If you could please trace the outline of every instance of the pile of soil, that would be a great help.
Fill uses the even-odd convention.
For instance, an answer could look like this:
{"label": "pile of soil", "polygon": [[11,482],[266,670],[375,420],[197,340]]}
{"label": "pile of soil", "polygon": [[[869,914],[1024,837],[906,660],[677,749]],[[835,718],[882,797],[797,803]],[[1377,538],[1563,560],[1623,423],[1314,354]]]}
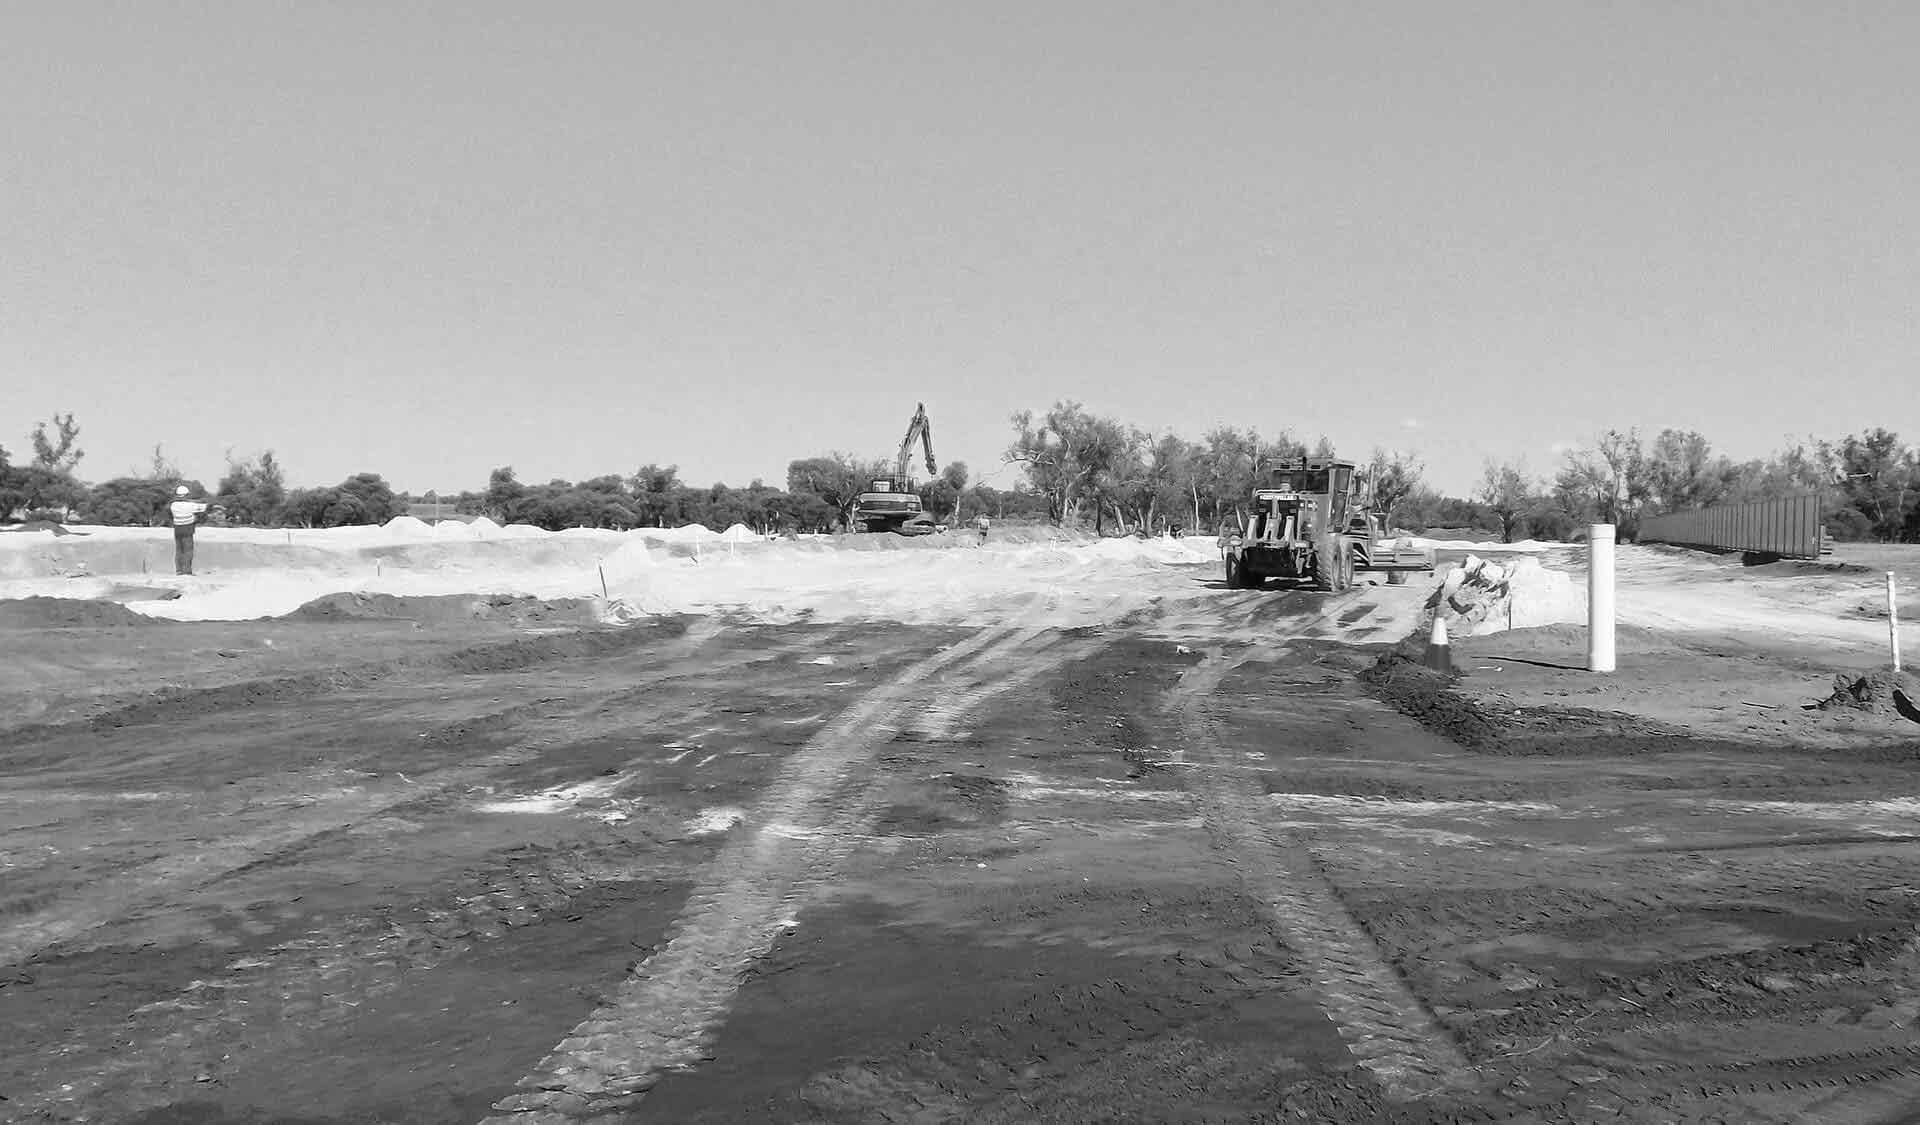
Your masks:
{"label": "pile of soil", "polygon": [[124,603],[133,601],[176,600],[183,596],[183,591],[177,588],[121,584],[115,584],[107,595],[108,600],[118,603]]}
{"label": "pile of soil", "polygon": [[17,525],[0,529],[6,532],[28,532],[49,531],[56,537],[72,535],[82,535],[86,533],[77,533],[70,530],[62,524],[46,520],[30,520]]}
{"label": "pile of soil", "polygon": [[1745,564],[1749,573],[1755,573],[1778,576],[1813,575],[1851,575],[1876,573],[1871,567],[1855,563],[1824,560],[1819,561],[1803,559],[1781,559],[1776,556],[1755,556],[1755,561]]}
{"label": "pile of soil", "polygon": [[598,622],[597,608],[590,599],[565,599],[549,600],[513,595],[470,596],[454,595],[413,597],[343,591],[312,600],[286,615],[284,619],[302,621],[405,620],[440,623],[486,620],[515,625],[588,624]]}
{"label": "pile of soil", "polygon": [[1407,644],[1381,654],[1374,666],[1360,673],[1360,678],[1376,697],[1454,743],[1472,749],[1489,748],[1502,740],[1503,728],[1466,695],[1450,690],[1456,676],[1441,674],[1419,663]]}
{"label": "pile of soil", "polygon": [[155,619],[138,614],[115,602],[36,596],[22,599],[0,601],[0,627],[21,628],[48,627],[64,627],[141,626],[154,624]]}
{"label": "pile of soil", "polygon": [[1883,668],[1864,675],[1840,673],[1835,676],[1833,693],[1813,706],[1822,711],[1847,710],[1881,716],[1897,716],[1920,722],[1920,679],[1914,673]]}
{"label": "pile of soil", "polygon": [[[831,541],[839,550],[878,551],[972,549],[980,544],[977,528],[967,523],[943,533],[915,536],[905,536],[889,533],[849,533],[832,536]],[[1081,529],[1057,527],[1047,524],[1004,524],[996,521],[990,526],[989,545],[1049,545],[1099,542],[1099,537]]]}

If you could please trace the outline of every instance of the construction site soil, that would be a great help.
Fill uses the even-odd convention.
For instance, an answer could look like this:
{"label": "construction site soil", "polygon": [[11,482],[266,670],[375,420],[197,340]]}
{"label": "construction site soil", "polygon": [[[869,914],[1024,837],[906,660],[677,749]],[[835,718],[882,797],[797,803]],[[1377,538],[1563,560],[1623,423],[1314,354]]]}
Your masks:
{"label": "construction site soil", "polygon": [[1623,629],[1620,674],[1601,683],[1580,670],[1580,631],[1559,625],[1458,640],[1455,678],[1420,669],[1404,644],[1425,590],[1369,584],[1347,593],[1225,590],[1214,566],[1168,567],[1103,622],[1063,624],[1042,597],[967,623],[767,622],[721,613],[599,626],[590,600],[341,594],[269,620],[187,623],[140,617],[115,602],[0,602],[0,1028],[0,1122],[960,1122],[1914,1121],[1920,1100],[1920,727],[1891,712],[1805,709],[1832,692],[1836,668],[1804,651]]}

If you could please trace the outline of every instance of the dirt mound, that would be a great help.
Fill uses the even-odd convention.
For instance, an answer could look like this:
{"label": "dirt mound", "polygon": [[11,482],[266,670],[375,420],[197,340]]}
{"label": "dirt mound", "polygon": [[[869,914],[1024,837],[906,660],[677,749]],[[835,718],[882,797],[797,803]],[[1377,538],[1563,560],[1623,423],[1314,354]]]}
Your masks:
{"label": "dirt mound", "polygon": [[[937,550],[960,548],[973,549],[981,544],[977,528],[964,524],[945,533],[915,536],[906,536],[888,533],[845,533],[826,537],[837,547],[844,550],[866,551]],[[1076,544],[1098,542],[1102,538],[1080,529],[1055,527],[1047,524],[1024,524],[1008,525],[995,522],[991,527],[988,542],[989,546]]]}
{"label": "dirt mound", "polygon": [[49,520],[29,520],[15,526],[0,529],[0,531],[20,533],[46,531],[56,536],[83,535],[86,533],[73,532],[63,525]]}
{"label": "dirt mound", "polygon": [[156,601],[177,600],[183,596],[183,592],[180,588],[115,583],[107,593],[107,599],[119,603],[138,601]]}
{"label": "dirt mound", "polygon": [[1405,643],[1399,649],[1383,653],[1373,667],[1361,673],[1360,678],[1378,698],[1456,744],[1469,748],[1486,748],[1500,741],[1503,732],[1500,725],[1481,710],[1470,698],[1449,689],[1454,677],[1443,675],[1413,660]]}
{"label": "dirt mound", "polygon": [[155,619],[138,614],[115,602],[35,596],[23,599],[0,601],[0,627],[22,628],[45,627],[88,627],[153,625]]}
{"label": "dirt mound", "polygon": [[1860,575],[1877,573],[1870,567],[1856,563],[1825,560],[1781,559],[1776,556],[1763,556],[1753,552],[1756,561],[1746,564],[1746,573],[1773,576],[1818,575]]}
{"label": "dirt mound", "polygon": [[401,596],[355,592],[341,592],[314,599],[283,617],[301,621],[408,620],[424,623],[467,622],[477,620],[497,621],[515,625],[569,625],[596,623],[599,617],[593,601],[585,599],[563,599],[551,600],[509,595],[474,596],[454,595],[430,596]]}
{"label": "dirt mound", "polygon": [[1920,722],[1920,677],[1908,671],[1895,672],[1888,667],[1862,675],[1847,673],[1835,674],[1833,693],[1812,706],[1823,711],[1845,710],[1884,716],[1897,716]]}

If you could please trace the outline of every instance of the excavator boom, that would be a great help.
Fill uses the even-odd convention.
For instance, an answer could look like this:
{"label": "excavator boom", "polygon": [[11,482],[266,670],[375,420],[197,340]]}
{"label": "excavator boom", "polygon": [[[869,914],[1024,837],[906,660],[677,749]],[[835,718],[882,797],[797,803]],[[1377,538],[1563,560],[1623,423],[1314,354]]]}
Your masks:
{"label": "excavator boom", "polygon": [[930,422],[923,403],[917,405],[917,411],[910,423],[899,449],[895,469],[896,487],[904,489],[908,487],[909,473],[913,447],[917,438],[924,446],[925,460],[929,474],[937,474],[937,465],[931,442]]}

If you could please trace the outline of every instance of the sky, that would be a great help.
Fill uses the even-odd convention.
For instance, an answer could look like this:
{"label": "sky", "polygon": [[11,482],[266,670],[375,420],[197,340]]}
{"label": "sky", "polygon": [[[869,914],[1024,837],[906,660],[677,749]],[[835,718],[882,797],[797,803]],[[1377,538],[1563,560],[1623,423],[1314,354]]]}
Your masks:
{"label": "sky", "polygon": [[1464,493],[1489,457],[1551,473],[1564,449],[1610,427],[1695,428],[1736,458],[1881,424],[1919,438],[1920,268],[1920,5],[1901,3],[1197,3],[794,0],[786,3],[5,3],[0,50],[0,442],[20,458],[36,419],[74,412],[90,481],[144,469],[156,444],[189,475],[214,483],[227,459],[273,449],[297,485],[373,470],[405,490],[481,488],[496,465],[538,482],[676,463],[689,483],[783,481],[789,460],[835,451],[890,457],[919,402],[930,413],[936,455],[1004,488],[1010,413],[1070,399],[1148,430],[1197,437],[1219,423],[1417,453],[1442,491]]}

